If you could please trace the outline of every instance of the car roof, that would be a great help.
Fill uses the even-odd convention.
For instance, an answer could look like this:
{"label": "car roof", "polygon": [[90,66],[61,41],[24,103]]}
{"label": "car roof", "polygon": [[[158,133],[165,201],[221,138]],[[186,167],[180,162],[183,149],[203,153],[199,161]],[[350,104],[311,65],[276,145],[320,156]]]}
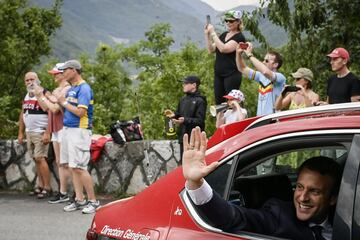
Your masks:
{"label": "car roof", "polygon": [[[206,155],[207,162],[217,161],[246,146],[261,140],[284,134],[309,131],[337,129],[360,129],[360,103],[349,103],[345,104],[337,104],[291,111],[285,111],[280,113],[272,114],[263,117],[250,120],[246,126],[241,122],[233,124],[232,129],[239,125],[242,131],[232,134],[229,131],[222,135],[223,140],[215,144],[213,139],[212,145],[208,149]],[[221,129],[221,131],[230,129],[228,125],[228,128]]]}

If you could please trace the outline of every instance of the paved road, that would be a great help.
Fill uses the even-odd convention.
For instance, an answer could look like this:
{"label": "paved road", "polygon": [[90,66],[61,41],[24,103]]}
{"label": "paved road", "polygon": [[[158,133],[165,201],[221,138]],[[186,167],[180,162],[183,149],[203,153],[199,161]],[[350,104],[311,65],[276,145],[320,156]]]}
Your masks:
{"label": "paved road", "polygon": [[[29,240],[27,239],[42,240],[48,239],[55,240],[84,240],[88,229],[91,223],[94,214],[85,215],[78,211],[67,213],[62,209],[65,204],[48,204],[46,200],[39,200],[33,197],[24,194],[12,193],[4,193],[0,192],[0,239],[9,240]],[[108,200],[104,201],[100,203],[108,202]]]}

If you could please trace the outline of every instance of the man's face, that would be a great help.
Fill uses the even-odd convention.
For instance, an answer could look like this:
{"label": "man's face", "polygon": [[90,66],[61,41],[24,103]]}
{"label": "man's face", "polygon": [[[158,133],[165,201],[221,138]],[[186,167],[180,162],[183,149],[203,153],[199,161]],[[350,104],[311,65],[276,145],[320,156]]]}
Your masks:
{"label": "man's face", "polygon": [[316,223],[320,223],[323,222],[328,214],[329,207],[336,204],[336,197],[331,195],[331,191],[333,187],[334,181],[330,176],[326,175],[321,175],[320,173],[304,168],[299,174],[294,195],[294,203],[296,211],[297,218],[302,221],[308,221]]}
{"label": "man's face", "polygon": [[347,61],[344,59],[340,57],[335,57],[337,58],[330,58],[330,62],[332,71],[336,72],[340,70],[344,67],[346,66]]}
{"label": "man's face", "polygon": [[24,81],[26,86],[28,86],[34,83],[37,78],[34,74],[30,73],[27,73],[25,76]]}
{"label": "man's face", "polygon": [[76,74],[76,70],[72,68],[68,68],[64,70],[62,74],[62,77],[66,79],[66,81],[69,81],[67,82],[72,83],[74,81]]}
{"label": "man's face", "polygon": [[264,58],[263,62],[269,69],[273,70],[277,69],[277,65],[278,65],[275,61],[276,57],[275,55],[267,54],[266,54]]}
{"label": "man's face", "polygon": [[196,83],[183,83],[183,92],[186,93],[194,92],[196,89]]}
{"label": "man's face", "polygon": [[60,83],[64,78],[63,72],[62,74],[61,72],[59,73],[54,74],[54,80],[56,83]]}

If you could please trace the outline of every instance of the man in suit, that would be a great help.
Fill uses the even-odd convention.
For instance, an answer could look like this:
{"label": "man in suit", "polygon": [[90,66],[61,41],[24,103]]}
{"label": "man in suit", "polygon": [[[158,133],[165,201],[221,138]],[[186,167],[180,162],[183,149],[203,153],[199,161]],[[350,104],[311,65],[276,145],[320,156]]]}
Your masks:
{"label": "man in suit", "polygon": [[204,178],[218,166],[218,161],[206,166],[205,158],[206,142],[207,141],[205,132],[200,132],[199,128],[193,129],[189,142],[189,137],[185,135],[183,141],[184,145],[183,168],[183,173],[186,180],[186,189],[196,208],[200,213],[208,219],[208,223],[227,232],[238,233],[242,231],[248,231],[268,235],[293,239],[297,240],[314,239],[318,240],[331,239],[332,235],[332,226],[329,217],[329,212],[336,204],[338,191],[341,178],[341,169],[338,163],[327,157],[314,157],[307,160],[300,166],[298,173],[298,177],[294,194],[293,202],[285,202],[278,199],[270,199],[265,203],[261,209],[249,209],[231,204],[220,197],[206,182]]}

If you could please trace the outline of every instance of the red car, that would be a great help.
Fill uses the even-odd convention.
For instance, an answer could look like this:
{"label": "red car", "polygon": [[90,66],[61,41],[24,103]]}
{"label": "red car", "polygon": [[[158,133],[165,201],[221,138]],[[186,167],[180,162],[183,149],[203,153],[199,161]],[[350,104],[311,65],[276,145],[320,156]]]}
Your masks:
{"label": "red car", "polygon": [[[350,240],[360,239],[360,178],[359,174],[360,156],[360,103],[350,103],[321,106],[282,112],[262,117],[258,117],[227,125],[218,129],[209,141],[206,156],[207,164],[216,161],[222,162],[219,167],[206,177],[207,182],[225,199],[233,203],[250,208],[259,208],[267,199],[274,197],[291,201],[296,180],[296,169],[305,160],[314,156],[325,155],[334,159],[344,168],[339,197],[334,216],[333,233],[333,239]],[[131,198],[118,200],[99,208],[87,233],[87,240],[124,239],[140,240],[189,239],[274,239],[273,237],[244,231],[241,235],[232,234],[210,226],[203,217],[196,212],[184,189],[184,180],[181,166],[150,186],[142,192]]]}

